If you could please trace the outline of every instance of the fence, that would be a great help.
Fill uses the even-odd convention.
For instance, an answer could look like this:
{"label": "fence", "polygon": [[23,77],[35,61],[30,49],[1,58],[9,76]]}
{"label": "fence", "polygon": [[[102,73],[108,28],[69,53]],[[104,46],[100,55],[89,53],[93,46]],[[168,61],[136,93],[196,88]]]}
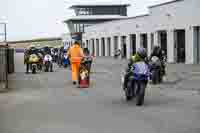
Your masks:
{"label": "fence", "polygon": [[4,46],[0,45],[0,90],[5,89],[9,88],[8,87],[8,74],[13,73],[14,71],[14,49]]}

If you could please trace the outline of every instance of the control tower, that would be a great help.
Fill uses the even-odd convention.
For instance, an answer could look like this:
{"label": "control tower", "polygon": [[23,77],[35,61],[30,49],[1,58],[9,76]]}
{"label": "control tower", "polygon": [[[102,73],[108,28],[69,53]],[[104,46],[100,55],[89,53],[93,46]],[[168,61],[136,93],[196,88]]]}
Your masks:
{"label": "control tower", "polygon": [[96,5],[74,5],[69,8],[72,9],[75,11],[75,16],[70,18],[69,19],[64,21],[68,26],[69,31],[72,37],[72,39],[79,40],[83,39],[82,38],[82,33],[86,32],[85,31],[85,27],[100,23],[113,20],[118,20],[127,18],[127,7],[131,5],[128,4],[100,4]]}

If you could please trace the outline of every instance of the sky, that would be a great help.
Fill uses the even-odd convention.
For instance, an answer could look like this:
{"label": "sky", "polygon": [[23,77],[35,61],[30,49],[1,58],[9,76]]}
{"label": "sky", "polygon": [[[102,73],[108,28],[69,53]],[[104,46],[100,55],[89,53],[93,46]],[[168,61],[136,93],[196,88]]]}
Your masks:
{"label": "sky", "polygon": [[[7,32],[9,41],[20,40],[32,39],[36,38],[55,37],[60,37],[64,33],[68,32],[67,25],[62,22],[75,14],[74,13],[73,10],[68,9],[68,7],[74,4],[100,3],[128,3],[132,5],[128,9],[128,16],[134,16],[147,13],[148,11],[147,6],[168,1],[171,0],[94,0],[39,0],[0,0],[0,21],[7,21]],[[2,35],[1,35],[4,31],[3,25],[0,25],[0,41],[4,40]]]}

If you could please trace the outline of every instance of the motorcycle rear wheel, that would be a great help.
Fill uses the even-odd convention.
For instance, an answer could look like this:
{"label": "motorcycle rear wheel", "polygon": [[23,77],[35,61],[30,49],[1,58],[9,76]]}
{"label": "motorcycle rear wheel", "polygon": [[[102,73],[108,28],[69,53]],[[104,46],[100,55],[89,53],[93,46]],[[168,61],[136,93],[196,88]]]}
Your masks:
{"label": "motorcycle rear wheel", "polygon": [[36,74],[36,66],[32,66],[32,74]]}
{"label": "motorcycle rear wheel", "polygon": [[157,84],[158,82],[159,75],[159,71],[157,70],[153,70],[152,73],[152,82],[153,84]]}
{"label": "motorcycle rear wheel", "polygon": [[145,92],[146,84],[142,82],[141,83],[137,83],[137,88],[136,101],[136,105],[139,106],[143,105],[144,104],[144,100]]}
{"label": "motorcycle rear wheel", "polygon": [[132,81],[128,81],[127,86],[127,88],[125,90],[126,101],[131,101],[132,100],[134,96],[133,95],[133,87],[132,89],[133,85],[132,87]]}

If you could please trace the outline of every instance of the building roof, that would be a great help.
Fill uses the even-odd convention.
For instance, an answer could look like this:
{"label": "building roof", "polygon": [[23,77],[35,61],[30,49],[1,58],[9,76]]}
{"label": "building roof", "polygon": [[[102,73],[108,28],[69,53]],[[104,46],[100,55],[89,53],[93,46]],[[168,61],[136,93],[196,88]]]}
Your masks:
{"label": "building roof", "polygon": [[78,20],[82,21],[80,20],[109,20],[120,19],[124,19],[129,18],[127,16],[113,15],[85,15],[83,16],[75,16],[65,21],[64,22],[76,20],[76,21]]}
{"label": "building roof", "polygon": [[175,2],[184,1],[182,0],[173,0],[166,2],[154,5],[148,7],[151,8],[152,8],[165,5],[170,4]]}
{"label": "building roof", "polygon": [[149,13],[145,14],[143,14],[135,16],[129,17],[126,19],[134,19],[144,17],[149,16]]}
{"label": "building roof", "polygon": [[106,3],[103,3],[99,4],[87,4],[73,5],[68,8],[74,9],[75,8],[91,7],[100,7],[113,6],[126,6],[127,7],[131,5],[129,4],[114,4],[108,3],[110,4]]}

